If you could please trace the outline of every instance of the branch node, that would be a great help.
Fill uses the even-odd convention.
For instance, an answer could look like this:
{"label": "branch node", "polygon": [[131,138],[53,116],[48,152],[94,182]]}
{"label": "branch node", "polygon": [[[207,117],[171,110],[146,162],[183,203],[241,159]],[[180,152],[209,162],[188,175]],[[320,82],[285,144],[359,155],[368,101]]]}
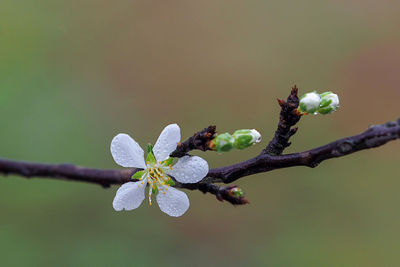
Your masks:
{"label": "branch node", "polygon": [[170,157],[182,157],[188,154],[189,151],[197,149],[203,151],[212,150],[211,145],[211,140],[214,139],[216,132],[216,126],[210,126],[202,130],[194,134],[194,135],[184,142],[179,144],[175,151],[171,153]]}

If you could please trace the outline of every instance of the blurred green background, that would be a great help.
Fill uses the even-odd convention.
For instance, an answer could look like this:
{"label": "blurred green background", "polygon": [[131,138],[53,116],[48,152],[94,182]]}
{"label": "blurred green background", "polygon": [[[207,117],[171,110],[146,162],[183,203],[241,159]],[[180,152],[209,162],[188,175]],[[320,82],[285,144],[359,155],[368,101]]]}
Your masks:
{"label": "blurred green background", "polygon": [[[140,143],[154,142],[165,125],[176,122],[181,126],[183,139],[211,124],[216,124],[221,133],[239,128],[256,128],[264,135],[263,143],[242,152],[235,151],[228,154],[200,153],[214,167],[235,163],[257,154],[272,136],[277,124],[279,109],[275,98],[286,98],[295,83],[301,92],[333,90],[341,97],[341,110],[330,116],[308,116],[299,123],[300,129],[287,152],[302,151],[364,130],[370,124],[382,123],[399,117],[400,77],[400,2],[396,0],[266,1],[68,1],[20,1],[4,0],[0,7],[0,157],[50,163],[69,163],[98,168],[118,168],[109,152],[110,140],[119,132],[129,133]],[[216,201],[215,196],[187,191],[191,202],[190,210],[181,218],[171,218],[146,203],[133,212],[114,212],[111,204],[117,188],[105,189],[95,185],[46,179],[0,178],[0,266],[126,266],[160,265],[167,266],[260,266],[394,266],[400,263],[400,209],[399,141],[383,147],[324,162],[316,169],[297,167],[251,176],[238,181],[252,204],[238,207]]]}

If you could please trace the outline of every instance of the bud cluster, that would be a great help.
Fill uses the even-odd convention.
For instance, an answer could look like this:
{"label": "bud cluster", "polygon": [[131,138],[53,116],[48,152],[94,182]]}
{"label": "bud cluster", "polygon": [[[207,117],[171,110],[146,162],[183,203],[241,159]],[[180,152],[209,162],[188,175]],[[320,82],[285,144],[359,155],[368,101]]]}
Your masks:
{"label": "bud cluster", "polygon": [[240,150],[244,149],[261,141],[261,134],[257,130],[253,129],[243,129],[235,131],[232,135],[228,133],[219,134],[211,141],[211,145],[213,149],[219,152],[227,152],[235,148]]}
{"label": "bud cluster", "polygon": [[303,114],[321,114],[325,115],[333,112],[337,110],[339,106],[339,99],[337,95],[331,92],[325,92],[319,95],[316,91],[304,94],[300,99],[298,111]]}

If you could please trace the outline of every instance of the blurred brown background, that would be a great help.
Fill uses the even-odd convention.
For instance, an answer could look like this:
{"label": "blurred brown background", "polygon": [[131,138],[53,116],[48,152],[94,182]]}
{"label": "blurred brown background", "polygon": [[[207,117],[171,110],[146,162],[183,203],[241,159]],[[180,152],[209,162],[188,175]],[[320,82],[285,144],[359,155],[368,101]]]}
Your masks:
{"label": "blurred brown background", "polygon": [[[211,124],[216,124],[220,132],[244,128],[257,128],[263,135],[263,143],[244,151],[235,151],[227,154],[197,153],[207,159],[211,167],[223,166],[246,159],[258,153],[273,135],[280,111],[275,98],[286,98],[295,83],[301,92],[333,90],[341,97],[341,108],[331,116],[307,116],[299,124],[300,129],[287,152],[301,151],[362,131],[371,125],[399,118],[400,76],[400,2],[396,0],[372,1],[154,1],[17,1],[5,0],[0,7],[0,157],[51,163],[67,162],[96,168],[116,168],[109,151],[110,140],[119,132],[129,133],[142,145],[155,141],[164,125],[175,122],[181,125],[183,139]],[[181,218],[171,218],[145,203],[136,211],[116,213],[111,205],[117,186],[106,190],[94,185],[42,179],[0,178],[0,266],[135,266],[151,265],[176,266],[260,266],[395,266],[400,262],[399,157],[400,142],[393,142],[383,147],[324,162],[316,169],[298,167],[251,176],[238,181],[252,204],[236,208],[199,192],[187,192],[191,202],[190,210]]]}

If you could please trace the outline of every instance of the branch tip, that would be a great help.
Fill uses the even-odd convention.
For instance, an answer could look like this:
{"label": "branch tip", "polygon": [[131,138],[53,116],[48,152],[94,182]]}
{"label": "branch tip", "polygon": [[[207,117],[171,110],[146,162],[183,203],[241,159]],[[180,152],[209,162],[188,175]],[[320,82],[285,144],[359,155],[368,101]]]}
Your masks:
{"label": "branch tip", "polygon": [[277,99],[279,105],[282,107],[286,104],[286,101],[282,99],[277,98],[279,99]]}
{"label": "branch tip", "polygon": [[298,89],[296,85],[295,85],[292,87],[291,94],[293,94],[297,95],[298,93]]}
{"label": "branch tip", "polygon": [[291,127],[297,124],[301,117],[301,115],[297,109],[299,105],[298,90],[296,85],[292,88],[291,92],[286,101],[278,98],[278,102],[281,107],[280,117],[279,120],[278,127],[273,138],[268,145],[263,151],[262,153],[273,155],[279,155],[283,153],[284,149],[290,145],[289,141],[290,137],[294,135],[297,130],[292,131]]}

